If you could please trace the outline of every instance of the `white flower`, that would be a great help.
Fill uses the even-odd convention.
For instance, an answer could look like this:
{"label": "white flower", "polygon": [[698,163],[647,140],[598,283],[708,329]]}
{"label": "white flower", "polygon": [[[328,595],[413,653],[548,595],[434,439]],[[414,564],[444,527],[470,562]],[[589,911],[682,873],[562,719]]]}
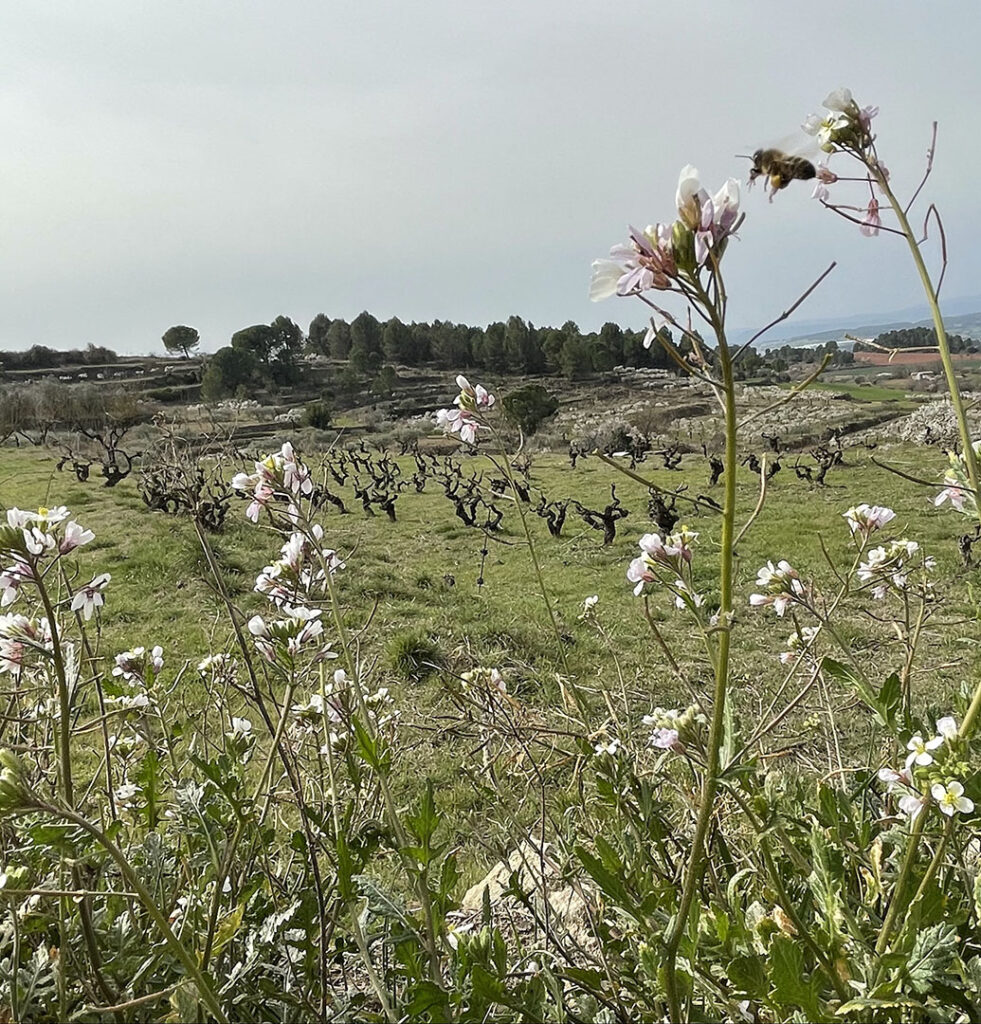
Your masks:
{"label": "white flower", "polygon": [[251,721],[246,718],[232,717],[231,722],[232,728],[231,732],[227,734],[229,738],[236,739],[240,738],[249,739],[253,727]]}
{"label": "white flower", "polygon": [[847,522],[850,530],[853,534],[860,531],[866,534],[870,533],[874,530],[880,529],[895,518],[895,512],[887,507],[873,506],[863,503],[846,511],[843,515]]}
{"label": "white flower", "polygon": [[916,795],[912,793],[908,793],[899,800],[898,805],[901,812],[909,816],[912,823],[923,809],[926,803],[926,798]]}
{"label": "white flower", "polygon": [[938,720],[936,724],[938,732],[944,739],[949,740],[956,738],[958,734],[958,727],[955,718],[951,716],[947,716]]}
{"label": "white flower", "polygon": [[906,767],[910,768],[914,764],[918,766],[927,766],[933,763],[934,759],[930,751],[935,750],[944,743],[944,736],[936,736],[925,742],[922,735],[917,733],[907,742],[907,749],[911,751],[906,760]]}
{"label": "white flower", "polygon": [[80,546],[90,543],[95,537],[94,533],[90,530],[83,528],[74,520],[67,523],[59,547],[60,554],[66,554]]}
{"label": "white flower", "polygon": [[840,112],[845,112],[854,106],[854,100],[850,89],[844,87],[840,87],[833,91],[824,99],[823,104],[827,109]]}
{"label": "white flower", "polygon": [[130,783],[124,783],[117,788],[114,792],[114,796],[119,803],[125,807],[142,791],[138,785]]}
{"label": "white flower", "polygon": [[974,811],[974,804],[972,800],[963,796],[964,788],[960,782],[952,780],[946,786],[938,782],[931,785],[931,794],[938,805],[942,813],[951,817],[956,812],[966,814]]}
{"label": "white flower", "polygon": [[694,230],[700,226],[701,214],[701,205],[698,201],[698,194],[701,189],[700,177],[697,168],[689,164],[681,169],[676,194],[676,206],[681,220],[690,228]]}
{"label": "white flower", "polygon": [[591,265],[592,273],[589,291],[589,300],[596,302],[616,295],[618,282],[623,275],[623,266],[621,262],[613,259],[597,259]]}
{"label": "white flower", "polygon": [[614,738],[606,742],[600,742],[594,745],[594,751],[597,756],[609,755],[614,757],[619,751],[621,745],[619,739]]}
{"label": "white flower", "polygon": [[75,593],[70,606],[71,611],[81,611],[85,620],[90,620],[95,609],[104,605],[104,596],[102,591],[111,579],[111,574],[105,573],[96,577],[88,584],[82,587]]}

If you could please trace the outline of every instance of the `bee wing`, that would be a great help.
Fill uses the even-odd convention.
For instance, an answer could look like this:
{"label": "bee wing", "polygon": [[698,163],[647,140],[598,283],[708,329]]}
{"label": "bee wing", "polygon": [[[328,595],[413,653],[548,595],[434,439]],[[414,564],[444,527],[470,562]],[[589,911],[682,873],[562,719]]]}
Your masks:
{"label": "bee wing", "polygon": [[774,148],[789,156],[795,156],[811,159],[819,155],[820,149],[817,138],[806,134],[802,131],[798,131],[771,142],[764,148]]}

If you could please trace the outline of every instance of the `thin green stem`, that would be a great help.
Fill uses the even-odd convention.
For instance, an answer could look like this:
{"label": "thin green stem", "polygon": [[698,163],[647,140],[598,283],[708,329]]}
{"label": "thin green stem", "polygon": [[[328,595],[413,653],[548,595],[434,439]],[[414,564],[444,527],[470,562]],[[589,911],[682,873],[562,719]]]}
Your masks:
{"label": "thin green stem", "polygon": [[[893,894],[875,948],[876,955],[880,957],[886,952],[900,911],[908,907],[908,903],[903,899],[909,878],[914,866],[928,811],[924,807],[916,816],[912,825],[908,846],[893,890]],[[873,988],[880,982],[885,968],[881,963],[877,970],[876,978]]]}
{"label": "thin green stem", "polygon": [[664,974],[670,1021],[682,1021],[682,1017],[677,975],[677,957],[699,881],[702,874],[706,839],[712,819],[718,786],[725,706],[728,691],[729,661],[733,604],[733,551],[735,532],[737,455],[738,433],[734,382],[731,358],[726,341],[723,321],[718,313],[713,312],[713,323],[718,341],[719,363],[722,375],[726,444],[724,458],[724,479],[725,489],[720,546],[720,577],[719,638],[716,651],[713,703],[707,746],[707,755],[694,834],[677,912],[666,941]]}
{"label": "thin green stem", "polygon": [[212,984],[199,967],[195,958],[174,934],[166,918],[124,854],[102,830],[70,808],[55,806],[32,798],[32,806],[54,817],[59,817],[70,822],[89,834],[103,847],[116,863],[127,884],[139,897],[147,912],[159,929],[167,945],[182,964],[195,985],[201,998],[218,1024],[228,1024],[228,1019],[222,1008]]}

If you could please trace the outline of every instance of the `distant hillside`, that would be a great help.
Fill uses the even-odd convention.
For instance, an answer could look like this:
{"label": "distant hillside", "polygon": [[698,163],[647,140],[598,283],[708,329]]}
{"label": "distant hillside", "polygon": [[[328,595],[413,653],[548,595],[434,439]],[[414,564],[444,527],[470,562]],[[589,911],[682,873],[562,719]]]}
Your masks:
{"label": "distant hillside", "polygon": [[[843,343],[845,333],[863,337],[874,337],[883,332],[931,325],[930,312],[925,306],[920,305],[884,313],[872,313],[841,317],[831,317],[809,320],[794,320],[779,325],[758,342],[757,348],[764,349],[789,345],[800,346],[822,344],[833,339]],[[981,295],[950,300],[943,303],[945,322],[950,332],[981,340]],[[758,328],[730,330],[730,337],[734,344],[742,344],[752,336]]]}
{"label": "distant hillside", "polygon": [[[849,346],[853,343],[845,339],[846,334],[864,338],[874,338],[885,332],[907,329],[914,327],[931,327],[933,321],[929,318],[913,321],[896,321],[860,324],[820,331],[815,331],[777,339],[762,340],[757,346],[761,349],[780,347],[784,345],[803,346],[822,344],[832,340],[838,341],[844,347]],[[957,316],[945,316],[945,324],[949,333],[981,341],[981,311]]]}

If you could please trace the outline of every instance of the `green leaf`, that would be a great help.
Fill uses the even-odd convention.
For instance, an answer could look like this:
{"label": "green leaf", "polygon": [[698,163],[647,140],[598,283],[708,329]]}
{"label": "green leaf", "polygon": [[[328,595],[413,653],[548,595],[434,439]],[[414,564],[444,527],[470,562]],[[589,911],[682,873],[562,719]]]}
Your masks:
{"label": "green leaf", "polygon": [[212,955],[216,958],[237,933],[241,926],[245,908],[244,904],[239,904],[236,908],[225,915],[221,918],[216,929]]}
{"label": "green leaf", "polygon": [[852,668],[826,656],[822,659],[821,666],[822,671],[830,675],[836,680],[856,690],[869,707],[875,711],[876,695],[868,685]]}
{"label": "green leaf", "polygon": [[879,692],[876,702],[876,706],[880,717],[887,726],[895,729],[897,716],[901,703],[901,685],[899,675],[893,672],[884,682]]}
{"label": "green leaf", "polygon": [[728,963],[727,974],[734,985],[744,994],[752,998],[760,999],[764,998],[767,992],[767,978],[763,959],[759,956],[753,955],[739,956]]}
{"label": "green leaf", "polygon": [[576,854],[589,874],[600,887],[604,894],[616,902],[619,908],[629,911],[633,901],[618,875],[609,870],[598,858],[581,846],[577,846],[575,850]]}
{"label": "green leaf", "polygon": [[894,999],[884,999],[865,997],[861,997],[850,1000],[838,1007],[835,1012],[837,1016],[844,1016],[850,1013],[866,1009],[888,1009],[899,1008],[925,1010],[923,1004],[913,999],[898,997]]}
{"label": "green leaf", "polygon": [[810,974],[805,967],[803,954],[798,944],[780,935],[776,935],[771,942],[769,972],[773,988],[772,998],[777,1002],[786,1006],[804,1009],[809,1021],[816,1022],[825,1019],[820,1007],[817,992],[819,982],[811,975],[806,983],[804,978]]}
{"label": "green leaf", "polygon": [[955,929],[949,925],[941,923],[918,932],[907,966],[907,972],[910,983],[916,992],[924,994],[930,991],[934,981],[939,981],[948,974],[957,954],[958,937]]}

